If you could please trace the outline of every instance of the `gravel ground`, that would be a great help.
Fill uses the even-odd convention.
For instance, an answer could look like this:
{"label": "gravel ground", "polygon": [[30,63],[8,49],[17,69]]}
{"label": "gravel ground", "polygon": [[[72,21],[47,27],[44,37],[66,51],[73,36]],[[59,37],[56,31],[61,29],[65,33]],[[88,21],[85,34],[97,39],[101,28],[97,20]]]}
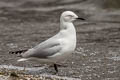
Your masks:
{"label": "gravel ground", "polygon": [[[11,74],[15,72],[16,72],[19,77],[18,80],[27,78],[31,77],[34,78],[38,78],[36,79],[31,79],[33,80],[43,80],[42,77],[46,80],[74,80],[78,79],[85,80],[120,80],[120,76],[119,78],[120,72],[120,37],[120,11],[118,6],[117,5],[117,9],[112,9],[107,7],[103,9],[103,4],[98,6],[99,1],[97,0],[96,0],[94,4],[94,0],[86,1],[88,0],[64,0],[58,1],[54,0],[48,1],[50,0],[34,0],[36,1],[30,0],[23,0],[25,1],[17,0],[10,0],[12,1],[4,0],[0,0],[0,66],[1,69],[0,74],[0,79],[6,78],[6,80],[10,80],[7,78],[8,76],[11,80]],[[74,53],[72,54],[70,58],[65,61],[61,61],[61,63],[66,66],[63,66],[59,67],[59,72],[56,74],[53,73],[55,72],[53,68],[53,67],[32,71],[33,70],[23,71],[21,73],[20,67],[24,68],[24,67],[33,69],[36,65],[43,67],[44,65],[34,62],[25,62],[19,63],[16,61],[18,57],[13,55],[9,55],[8,52],[11,51],[23,49],[27,49],[32,47],[52,36],[56,34],[59,30],[59,17],[61,13],[62,12],[66,10],[71,10],[73,11],[81,17],[87,18],[85,22],[76,21],[75,24],[77,32],[77,47]],[[14,70],[8,65],[12,65],[19,70]],[[2,67],[8,66],[8,68],[4,69]],[[15,80],[17,79],[16,77]]]}

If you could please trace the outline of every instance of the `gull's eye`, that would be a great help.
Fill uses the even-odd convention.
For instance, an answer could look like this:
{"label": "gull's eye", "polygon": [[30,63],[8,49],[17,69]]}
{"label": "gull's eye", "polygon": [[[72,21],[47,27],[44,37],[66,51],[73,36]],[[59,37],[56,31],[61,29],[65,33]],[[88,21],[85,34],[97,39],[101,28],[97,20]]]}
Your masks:
{"label": "gull's eye", "polygon": [[69,21],[70,21],[75,17],[72,15],[66,15],[64,18],[64,20],[68,22]]}
{"label": "gull's eye", "polygon": [[74,17],[71,15],[67,15],[67,17]]}

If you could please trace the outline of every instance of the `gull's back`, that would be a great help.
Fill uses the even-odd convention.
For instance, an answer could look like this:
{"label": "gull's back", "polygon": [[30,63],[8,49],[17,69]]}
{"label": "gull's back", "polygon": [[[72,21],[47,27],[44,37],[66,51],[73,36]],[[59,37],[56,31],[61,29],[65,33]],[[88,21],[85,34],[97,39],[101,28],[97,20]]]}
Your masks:
{"label": "gull's back", "polygon": [[22,54],[22,57],[27,58],[31,57],[44,58],[48,58],[48,57],[53,55],[61,50],[61,46],[60,45],[58,35],[60,34],[58,34],[56,35],[51,38],[50,38],[47,40],[41,43],[33,48],[30,49],[26,52]]}

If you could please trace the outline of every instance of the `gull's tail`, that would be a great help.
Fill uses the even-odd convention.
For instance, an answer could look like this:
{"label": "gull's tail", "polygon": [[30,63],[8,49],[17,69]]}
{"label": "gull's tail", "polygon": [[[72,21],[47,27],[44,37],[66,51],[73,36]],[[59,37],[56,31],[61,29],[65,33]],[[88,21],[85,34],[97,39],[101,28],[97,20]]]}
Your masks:
{"label": "gull's tail", "polygon": [[22,53],[27,52],[25,51],[29,51],[26,49],[24,50],[12,51],[9,52],[9,54],[17,54],[17,57],[22,57]]}
{"label": "gull's tail", "polygon": [[27,49],[23,50],[21,50],[15,51],[10,51],[9,54],[19,54],[23,53],[27,51]]}
{"label": "gull's tail", "polygon": [[[9,52],[9,54],[19,54],[18,57],[22,57],[22,55],[21,54],[29,50],[26,49],[24,50],[12,51]],[[21,58],[21,59],[16,60],[19,62],[29,60],[25,58]]]}

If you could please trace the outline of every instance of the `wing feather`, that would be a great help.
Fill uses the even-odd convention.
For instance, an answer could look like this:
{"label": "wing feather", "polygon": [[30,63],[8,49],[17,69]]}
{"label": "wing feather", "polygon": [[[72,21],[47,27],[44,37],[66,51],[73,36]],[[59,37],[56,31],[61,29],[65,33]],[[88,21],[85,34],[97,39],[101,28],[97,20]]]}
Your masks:
{"label": "wing feather", "polygon": [[21,55],[23,56],[21,57],[26,57],[24,58],[31,57],[44,58],[46,58],[55,54],[61,50],[60,42],[59,44],[57,41],[49,40],[50,41],[46,41],[38,45],[33,48],[28,50],[28,51]]}

